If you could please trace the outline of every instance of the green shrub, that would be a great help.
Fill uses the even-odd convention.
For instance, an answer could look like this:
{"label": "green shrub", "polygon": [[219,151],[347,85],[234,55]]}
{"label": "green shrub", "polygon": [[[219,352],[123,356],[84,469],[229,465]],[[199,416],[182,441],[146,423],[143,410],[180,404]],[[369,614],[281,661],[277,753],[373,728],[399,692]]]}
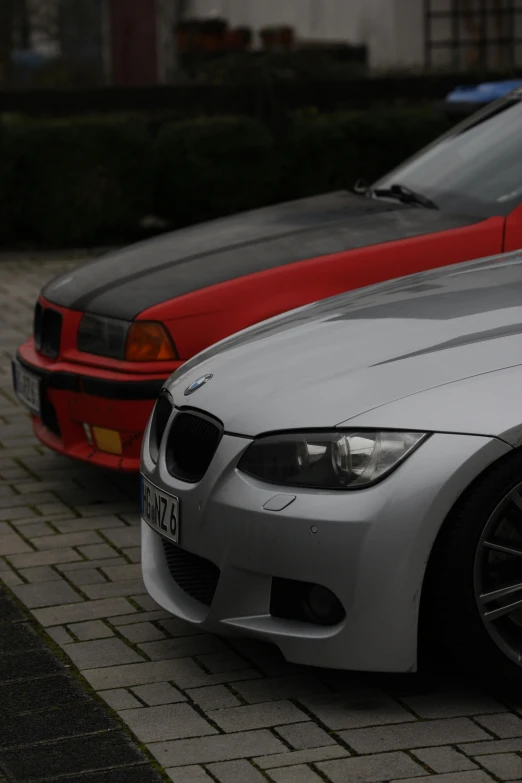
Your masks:
{"label": "green shrub", "polygon": [[436,116],[429,108],[397,108],[361,112],[296,115],[274,135],[261,123],[242,117],[204,118],[179,122],[126,118],[97,117],[52,121],[30,121],[15,117],[0,126],[0,243],[68,247],[132,241],[140,236],[139,223],[145,215],[156,214],[176,228],[291,198],[303,197],[342,188],[351,188],[359,176],[371,183],[447,129],[449,122]]}
{"label": "green shrub", "polygon": [[45,245],[74,246],[126,239],[136,233],[138,223],[150,201],[150,166],[147,157],[150,145],[145,126],[138,122],[129,123],[110,120],[77,120],[17,123],[5,126],[3,135],[10,159],[14,177],[4,194],[10,205],[11,231],[19,240]]}
{"label": "green shrub", "polygon": [[289,135],[281,151],[281,198],[292,198],[311,195],[336,189],[351,188],[360,177],[370,183],[383,175],[450,127],[450,122],[437,116],[429,109],[378,109],[358,113],[309,114],[296,117]]}
{"label": "green shrub", "polygon": [[188,121],[166,126],[159,133],[155,147],[155,212],[178,227],[222,216],[262,205],[272,200],[276,194],[278,174],[271,135],[262,125],[250,119],[229,117]]}

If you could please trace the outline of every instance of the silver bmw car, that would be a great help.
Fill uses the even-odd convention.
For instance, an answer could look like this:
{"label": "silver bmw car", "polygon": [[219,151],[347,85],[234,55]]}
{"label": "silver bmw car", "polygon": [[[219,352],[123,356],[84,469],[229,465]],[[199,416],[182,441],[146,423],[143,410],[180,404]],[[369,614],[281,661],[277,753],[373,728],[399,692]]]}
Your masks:
{"label": "silver bmw car", "polygon": [[205,351],[172,376],[163,389],[145,434],[142,456],[142,564],[146,588],[161,606],[197,627],[222,634],[249,635],[274,643],[289,661],[316,666],[370,671],[409,672],[417,669],[419,641],[425,630],[466,661],[488,672],[522,675],[522,254],[517,253],[411,276],[313,304],[253,327]]}

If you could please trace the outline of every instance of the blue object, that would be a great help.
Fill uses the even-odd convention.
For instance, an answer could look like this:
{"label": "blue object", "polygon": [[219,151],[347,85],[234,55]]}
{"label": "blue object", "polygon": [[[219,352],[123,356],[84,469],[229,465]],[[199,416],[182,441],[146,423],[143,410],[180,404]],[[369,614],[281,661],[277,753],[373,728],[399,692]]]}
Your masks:
{"label": "blue object", "polygon": [[476,85],[465,85],[457,86],[446,98],[446,103],[459,103],[486,104],[503,97],[513,90],[522,86],[522,80],[509,80],[501,82],[489,82]]}
{"label": "blue object", "polygon": [[12,62],[15,66],[28,68],[31,69],[36,69],[56,59],[56,57],[46,53],[30,50],[14,50],[11,54],[11,58]]}

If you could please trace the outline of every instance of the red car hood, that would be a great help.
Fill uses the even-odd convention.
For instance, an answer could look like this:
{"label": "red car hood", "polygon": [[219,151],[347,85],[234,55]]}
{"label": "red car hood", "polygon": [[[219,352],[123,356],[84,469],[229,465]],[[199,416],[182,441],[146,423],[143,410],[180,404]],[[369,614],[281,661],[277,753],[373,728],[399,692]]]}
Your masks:
{"label": "red car hood", "polygon": [[130,320],[146,309],[180,296],[230,280],[321,256],[458,228],[481,222],[480,218],[447,215],[438,211],[367,198],[343,191],[265,208],[184,229],[116,251],[51,281],[43,290],[45,299],[60,306]]}

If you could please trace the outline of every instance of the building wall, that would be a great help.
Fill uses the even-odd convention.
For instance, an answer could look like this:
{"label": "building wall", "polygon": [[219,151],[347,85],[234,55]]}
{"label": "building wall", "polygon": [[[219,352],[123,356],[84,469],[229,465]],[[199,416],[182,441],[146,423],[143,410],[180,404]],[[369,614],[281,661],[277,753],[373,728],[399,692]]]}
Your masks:
{"label": "building wall", "polygon": [[267,25],[278,24],[290,24],[295,28],[299,38],[311,40],[346,41],[355,44],[365,43],[369,48],[371,67],[378,68],[421,65],[423,60],[423,33],[422,12],[423,4],[421,0],[262,0],[192,0],[190,15],[203,16],[214,12],[229,19],[233,25],[247,24],[257,30]]}

